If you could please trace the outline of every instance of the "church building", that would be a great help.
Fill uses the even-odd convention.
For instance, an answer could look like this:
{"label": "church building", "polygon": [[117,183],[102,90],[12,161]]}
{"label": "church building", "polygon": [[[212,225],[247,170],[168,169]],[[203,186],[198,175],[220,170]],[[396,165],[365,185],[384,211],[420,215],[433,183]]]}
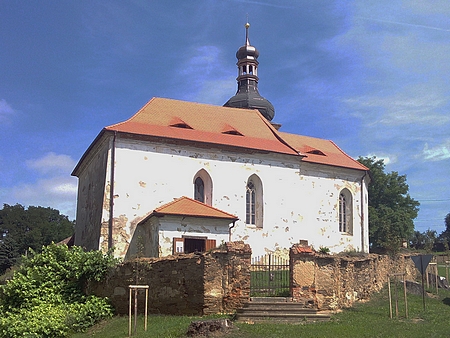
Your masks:
{"label": "church building", "polygon": [[350,251],[369,252],[368,217],[368,169],[345,153],[332,141],[283,132],[280,125],[272,122],[275,116],[274,106],[258,93],[258,50],[250,44],[247,23],[245,44],[235,53],[238,60],[237,93],[222,106],[218,106],[161,98],[153,98],[128,120],[105,127],[94,140],[71,173],[79,179],[75,235],[75,244],[90,250],[114,248],[115,256],[125,258],[140,257],[160,257],[173,254],[206,251],[229,241],[244,241],[250,245],[254,255],[283,251],[302,240],[315,248],[326,247],[332,252]]}

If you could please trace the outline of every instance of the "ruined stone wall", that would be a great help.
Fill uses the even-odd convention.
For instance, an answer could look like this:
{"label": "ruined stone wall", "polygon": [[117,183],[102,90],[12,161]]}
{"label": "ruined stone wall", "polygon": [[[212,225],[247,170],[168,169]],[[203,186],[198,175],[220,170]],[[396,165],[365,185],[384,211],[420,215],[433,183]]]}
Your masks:
{"label": "ruined stone wall", "polygon": [[355,302],[369,299],[371,294],[380,291],[387,281],[388,274],[399,273],[405,273],[408,280],[416,280],[419,274],[409,256],[399,256],[392,258],[388,256],[372,254],[358,257],[322,255],[302,250],[297,250],[295,246],[291,248],[290,257],[291,279],[292,294],[294,301],[308,303],[320,309],[335,309],[353,306]]}
{"label": "ruined stone wall", "polygon": [[[88,289],[89,293],[109,298],[118,314],[128,314],[129,285],[149,285],[149,300],[148,309],[149,313],[155,313],[179,315],[199,315],[224,312],[231,312],[240,307],[249,299],[251,248],[242,242],[225,243],[220,249],[215,249],[207,253],[193,254],[182,254],[159,258],[148,258],[125,262],[112,271],[105,282],[91,284]],[[145,299],[145,291],[141,290],[138,297],[138,308],[140,313],[144,313]]]}

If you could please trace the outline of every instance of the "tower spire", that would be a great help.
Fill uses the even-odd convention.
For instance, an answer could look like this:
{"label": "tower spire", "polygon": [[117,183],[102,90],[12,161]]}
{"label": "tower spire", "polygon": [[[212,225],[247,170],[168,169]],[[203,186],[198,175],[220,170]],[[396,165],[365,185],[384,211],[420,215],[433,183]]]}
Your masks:
{"label": "tower spire", "polygon": [[249,37],[249,26],[248,19],[245,25],[246,31],[245,44],[239,48],[236,54],[238,71],[237,81],[238,85],[237,93],[226,102],[224,106],[229,107],[253,109],[258,109],[265,118],[270,121],[273,119],[275,113],[273,105],[266,99],[259,94],[258,89],[258,81],[259,79],[257,75],[259,62],[257,60],[259,52],[255,47],[250,44]]}
{"label": "tower spire", "polygon": [[249,31],[250,24],[248,22],[248,17],[247,19],[247,23],[245,24],[246,32],[246,45],[249,46],[250,44],[248,31]]}

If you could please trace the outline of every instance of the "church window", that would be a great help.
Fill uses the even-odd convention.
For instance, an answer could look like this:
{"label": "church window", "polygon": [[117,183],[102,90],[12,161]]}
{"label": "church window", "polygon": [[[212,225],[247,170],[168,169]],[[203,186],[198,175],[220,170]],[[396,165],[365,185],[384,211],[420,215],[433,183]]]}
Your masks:
{"label": "church window", "polygon": [[262,185],[261,181],[257,175],[253,175],[247,180],[246,193],[246,224],[251,225],[262,228],[263,226],[263,196]]}
{"label": "church window", "polygon": [[339,231],[343,233],[352,234],[352,221],[353,217],[352,212],[352,195],[348,189],[343,189],[339,196]]}
{"label": "church window", "polygon": [[205,169],[200,169],[194,177],[193,183],[194,187],[194,200],[199,201],[208,205],[212,205],[212,193],[213,185],[212,180],[210,176]]}
{"label": "church window", "polygon": [[203,180],[199,177],[198,176],[195,180],[194,187],[194,199],[203,203],[205,202],[204,189],[204,184]]}
{"label": "church window", "polygon": [[256,221],[256,214],[255,210],[256,198],[255,190],[253,182],[249,181],[247,185],[246,194],[246,223],[255,225]]}

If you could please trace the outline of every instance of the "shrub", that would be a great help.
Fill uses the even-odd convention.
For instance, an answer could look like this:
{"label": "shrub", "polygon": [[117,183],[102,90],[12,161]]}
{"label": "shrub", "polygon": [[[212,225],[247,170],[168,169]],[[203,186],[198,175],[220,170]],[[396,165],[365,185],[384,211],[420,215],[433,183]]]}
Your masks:
{"label": "shrub", "polygon": [[328,254],[330,253],[330,249],[328,247],[320,246],[319,248],[319,252],[323,254]]}
{"label": "shrub", "polygon": [[105,255],[98,251],[85,252],[79,247],[74,247],[70,249],[64,245],[58,246],[53,244],[43,248],[42,252],[38,254],[33,252],[28,257],[23,257],[23,263],[15,273],[13,278],[0,288],[0,336],[5,337],[15,337],[19,336],[34,337],[66,337],[70,332],[83,330],[99,321],[112,315],[112,309],[107,300],[92,296],[87,296],[84,291],[87,283],[92,280],[99,281],[105,276],[109,269],[117,263],[110,252]]}

